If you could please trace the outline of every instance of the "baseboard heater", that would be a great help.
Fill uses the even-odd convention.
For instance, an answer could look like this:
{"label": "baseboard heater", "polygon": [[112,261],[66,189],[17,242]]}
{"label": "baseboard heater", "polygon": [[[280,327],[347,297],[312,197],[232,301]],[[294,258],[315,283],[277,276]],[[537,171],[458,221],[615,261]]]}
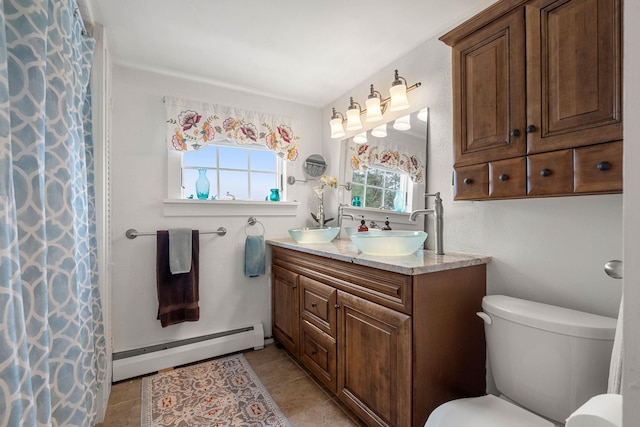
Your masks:
{"label": "baseboard heater", "polygon": [[131,350],[113,353],[113,378],[114,382],[143,375],[164,369],[191,363],[219,356],[252,348],[256,350],[264,347],[264,332],[261,322],[252,325],[218,333]]}

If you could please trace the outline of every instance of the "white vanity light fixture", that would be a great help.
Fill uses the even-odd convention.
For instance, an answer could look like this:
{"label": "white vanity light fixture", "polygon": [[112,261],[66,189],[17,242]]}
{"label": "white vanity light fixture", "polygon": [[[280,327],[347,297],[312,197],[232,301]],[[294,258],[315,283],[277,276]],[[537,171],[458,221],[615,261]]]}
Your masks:
{"label": "white vanity light fixture", "polygon": [[411,128],[410,119],[410,115],[407,115],[400,117],[395,120],[393,126],[394,129],[399,130],[408,130]]}
{"label": "white vanity light fixture", "polygon": [[366,106],[366,122],[375,122],[379,121],[383,119],[381,107],[381,100],[382,96],[378,91],[374,90],[374,86],[372,83],[370,86],[370,94],[365,104]]}
{"label": "white vanity light fixture", "polygon": [[331,138],[335,139],[344,137],[346,135],[343,124],[344,117],[343,117],[342,113],[338,112],[333,107],[333,113],[330,122],[331,134]]}
{"label": "white vanity light fixture", "polygon": [[360,103],[354,102],[353,97],[350,97],[350,104],[347,111],[347,124],[346,129],[349,131],[353,131],[362,129],[362,124],[360,118],[361,110]]}
{"label": "white vanity light fixture", "polygon": [[[407,93],[421,86],[420,81],[408,87],[406,80],[398,74],[398,70],[395,70],[393,85],[390,90],[391,97],[382,99],[380,92],[374,90],[373,84],[370,87],[370,94],[365,104],[366,108],[363,110],[359,104],[350,97],[350,102],[345,118],[340,112],[336,112],[334,107],[330,122],[331,130],[331,137],[335,139],[345,137],[345,132],[344,125],[346,122],[346,132],[350,132],[357,131],[363,128],[360,116],[366,114],[365,121],[368,123],[374,123],[382,119],[388,107],[390,111],[400,111],[409,108]],[[378,132],[382,133],[382,129]]]}
{"label": "white vanity light fixture", "polygon": [[410,108],[409,102],[407,96],[407,88],[406,79],[398,75],[398,70],[395,69],[394,80],[390,89],[391,103],[389,108],[391,112],[395,112],[404,110]]}
{"label": "white vanity light fixture", "polygon": [[367,142],[367,133],[365,132],[363,132],[358,134],[353,137],[353,140],[355,144],[363,144]]}
{"label": "white vanity light fixture", "polygon": [[373,137],[383,138],[387,136],[387,125],[388,124],[384,123],[372,129],[371,133]]}

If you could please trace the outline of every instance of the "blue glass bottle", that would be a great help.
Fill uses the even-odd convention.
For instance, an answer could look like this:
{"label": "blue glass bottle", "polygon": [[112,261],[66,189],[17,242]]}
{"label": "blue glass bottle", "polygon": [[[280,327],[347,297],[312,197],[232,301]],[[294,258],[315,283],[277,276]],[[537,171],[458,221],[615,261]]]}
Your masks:
{"label": "blue glass bottle", "polygon": [[279,190],[280,189],[274,188],[270,190],[271,192],[269,196],[269,200],[275,202],[280,201],[280,197]]}
{"label": "blue glass bottle", "polygon": [[195,183],[196,187],[196,195],[198,199],[203,200],[207,200],[209,196],[210,186],[210,182],[206,176],[207,168],[199,168],[198,171],[199,175]]}
{"label": "blue glass bottle", "polygon": [[402,212],[404,208],[404,202],[402,193],[399,189],[398,191],[397,189],[395,197],[393,201],[394,210],[398,212]]}

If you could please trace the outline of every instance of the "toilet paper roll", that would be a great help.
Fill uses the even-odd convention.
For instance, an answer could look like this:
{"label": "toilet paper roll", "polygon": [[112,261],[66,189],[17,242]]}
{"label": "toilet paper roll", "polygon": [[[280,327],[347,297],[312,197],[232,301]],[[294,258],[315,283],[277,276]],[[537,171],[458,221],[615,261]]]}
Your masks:
{"label": "toilet paper roll", "polygon": [[570,416],[566,421],[565,427],[622,427],[622,396],[618,394],[603,394],[594,396],[574,412]]}

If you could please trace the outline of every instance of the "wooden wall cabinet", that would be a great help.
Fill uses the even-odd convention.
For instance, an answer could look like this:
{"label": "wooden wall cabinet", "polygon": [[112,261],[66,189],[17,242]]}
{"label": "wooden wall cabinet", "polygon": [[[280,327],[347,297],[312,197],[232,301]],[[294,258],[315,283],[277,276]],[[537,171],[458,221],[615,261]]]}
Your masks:
{"label": "wooden wall cabinet", "polygon": [[[589,174],[589,185],[583,185],[582,169],[575,162],[567,162],[562,174],[571,176],[571,186],[559,185],[557,180],[538,178],[537,171],[529,170],[516,172],[517,181],[499,182],[500,173],[490,173],[489,168],[502,166],[493,162],[516,158],[527,158],[516,163],[526,166],[538,166],[541,158],[527,159],[530,155],[622,141],[622,74],[621,1],[614,0],[502,0],[440,38],[452,48],[453,87],[455,200],[474,200],[622,192],[622,179],[614,183],[612,178],[621,174],[621,169],[611,172]],[[487,165],[486,175],[470,177],[471,165]],[[617,149],[604,146],[594,152],[608,155]],[[475,188],[458,185],[471,178],[476,184]],[[612,160],[597,158],[595,164]],[[550,164],[542,167],[548,169],[556,164]],[[621,167],[616,156],[614,163]]]}
{"label": "wooden wall cabinet", "polygon": [[[369,426],[422,427],[431,411],[442,403],[456,398],[482,395],[485,391],[485,348],[483,323],[474,314],[481,309],[481,301],[486,289],[486,265],[479,265],[412,276],[372,268],[273,246],[273,328],[275,340],[285,347],[320,381]],[[298,313],[298,338],[294,336],[294,313]],[[298,298],[292,296],[297,288]]]}

